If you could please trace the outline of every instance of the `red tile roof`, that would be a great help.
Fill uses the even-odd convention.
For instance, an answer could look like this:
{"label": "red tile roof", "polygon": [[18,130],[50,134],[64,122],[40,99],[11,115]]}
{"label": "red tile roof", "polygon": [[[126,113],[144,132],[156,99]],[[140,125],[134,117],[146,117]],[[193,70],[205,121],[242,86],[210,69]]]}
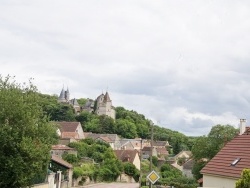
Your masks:
{"label": "red tile roof", "polygon": [[167,148],[156,148],[157,153],[160,155],[168,155],[169,154],[167,150],[165,149]]}
{"label": "red tile roof", "polygon": [[56,122],[59,126],[60,131],[63,132],[76,132],[76,130],[78,126],[80,123],[81,122]]}
{"label": "red tile roof", "polygon": [[[225,145],[218,153],[215,157],[211,159],[208,163],[201,171],[202,174],[208,174],[220,176],[225,176],[231,178],[239,178],[241,175],[242,170],[245,168],[250,168],[250,136],[247,132],[242,135],[237,136]],[[234,165],[231,164],[238,158],[241,159]]]}
{"label": "red tile roof", "polygon": [[73,148],[69,147],[65,145],[57,144],[59,145],[52,145],[52,150],[76,150]]}
{"label": "red tile roof", "polygon": [[55,155],[52,155],[51,160],[69,169],[72,168],[74,167],[69,163],[66,161],[65,161],[61,158]]}

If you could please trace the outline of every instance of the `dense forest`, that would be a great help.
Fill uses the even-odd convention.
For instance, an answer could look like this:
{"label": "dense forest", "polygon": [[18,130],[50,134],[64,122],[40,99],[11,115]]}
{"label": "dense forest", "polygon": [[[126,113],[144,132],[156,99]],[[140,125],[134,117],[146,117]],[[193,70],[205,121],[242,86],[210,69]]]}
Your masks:
{"label": "dense forest", "polygon": [[[115,107],[116,115],[116,120],[104,115],[100,116],[86,111],[79,114],[75,114],[72,106],[68,104],[58,103],[57,96],[53,96],[42,94],[40,94],[41,99],[40,101],[43,108],[44,113],[49,117],[51,121],[80,121],[84,131],[88,132],[99,133],[104,133],[117,134],[124,138],[138,138],[149,139],[151,130],[150,121],[144,115],[140,114],[135,111],[131,110],[127,110],[123,107]],[[175,154],[183,150],[191,150],[195,139],[195,137],[189,137],[177,131],[175,131],[155,125],[153,125],[154,140],[168,141],[172,148],[170,153]],[[81,106],[88,100],[82,98],[77,100]]]}

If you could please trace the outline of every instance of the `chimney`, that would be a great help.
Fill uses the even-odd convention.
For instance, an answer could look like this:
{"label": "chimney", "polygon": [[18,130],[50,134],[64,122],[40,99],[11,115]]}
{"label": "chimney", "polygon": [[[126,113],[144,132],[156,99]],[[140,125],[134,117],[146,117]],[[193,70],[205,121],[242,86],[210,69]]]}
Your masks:
{"label": "chimney", "polygon": [[240,126],[239,124],[240,131],[240,135],[241,135],[245,132],[246,128],[246,119],[240,119]]}

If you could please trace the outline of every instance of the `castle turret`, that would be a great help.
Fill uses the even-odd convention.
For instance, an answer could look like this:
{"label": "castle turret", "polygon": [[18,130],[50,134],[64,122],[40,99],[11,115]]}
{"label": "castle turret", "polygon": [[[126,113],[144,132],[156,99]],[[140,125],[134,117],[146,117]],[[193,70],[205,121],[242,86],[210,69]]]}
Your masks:
{"label": "castle turret", "polygon": [[112,100],[111,100],[108,92],[106,92],[104,96],[103,92],[100,96],[97,97],[96,102],[96,106],[95,113],[98,115],[106,115],[114,119],[115,119],[115,111],[113,106],[112,105]]}
{"label": "castle turret", "polygon": [[67,86],[67,91],[65,91],[65,97],[66,101],[69,101],[70,99],[70,95],[68,87]]}
{"label": "castle turret", "polygon": [[65,93],[64,86],[61,91],[59,98],[58,96],[58,101],[61,102],[66,102],[65,95]]}

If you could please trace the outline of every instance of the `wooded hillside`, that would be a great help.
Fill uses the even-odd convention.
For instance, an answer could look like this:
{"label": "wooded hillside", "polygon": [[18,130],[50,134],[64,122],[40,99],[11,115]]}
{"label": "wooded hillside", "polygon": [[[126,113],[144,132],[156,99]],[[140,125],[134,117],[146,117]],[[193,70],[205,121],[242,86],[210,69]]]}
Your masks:
{"label": "wooded hillside", "polygon": [[[78,115],[75,114],[72,105],[66,104],[58,103],[56,96],[52,96],[43,94],[40,94],[41,99],[40,101],[43,108],[45,114],[48,115],[51,121],[77,121],[81,122],[84,131],[96,133],[106,133],[117,134],[125,138],[134,138],[139,137],[145,139],[150,139],[150,120],[145,117],[144,115],[140,114],[133,110],[127,110],[123,107],[116,107],[116,119],[115,121],[111,118],[107,116],[99,116],[93,113],[87,112],[82,112]],[[177,154],[180,150],[191,150],[195,137],[189,137],[177,131],[174,131],[154,124],[154,140],[169,141],[169,144],[173,147],[172,150],[173,154]],[[84,103],[85,99],[82,98],[78,100]]]}

